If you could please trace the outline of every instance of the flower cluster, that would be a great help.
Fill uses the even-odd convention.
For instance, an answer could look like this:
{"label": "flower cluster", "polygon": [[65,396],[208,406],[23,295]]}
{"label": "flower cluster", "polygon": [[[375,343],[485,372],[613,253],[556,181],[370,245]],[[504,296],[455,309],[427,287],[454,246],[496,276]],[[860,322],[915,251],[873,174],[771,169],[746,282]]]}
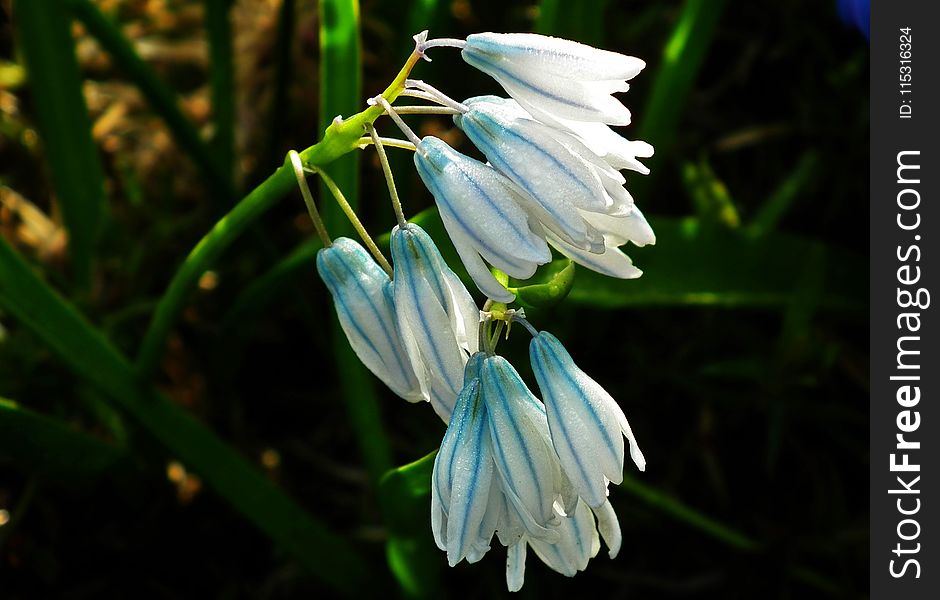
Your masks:
{"label": "flower cluster", "polygon": [[488,96],[470,98],[459,103],[442,97],[456,112],[454,122],[486,157],[486,164],[454,150],[439,138],[428,136],[418,141],[414,159],[419,175],[435,199],[447,231],[477,287],[491,299],[509,303],[515,298],[494,279],[485,262],[516,279],[529,279],[538,266],[552,260],[549,245],[585,267],[613,277],[631,279],[643,274],[618,247],[630,242],[638,246],[655,243],[653,231],[624,186],[623,168],[644,174],[649,170],[637,159],[651,157],[654,151],[648,143],[623,139],[608,126],[630,124],[630,112],[610,93],[628,90],[627,82],[645,66],[644,61],[569,41],[532,34],[481,34],[469,35],[461,52],[465,61],[494,77],[512,98]]}
{"label": "flower cluster", "polygon": [[[608,485],[622,482],[626,448],[638,469],[645,470],[645,460],[622,409],[601,386],[577,366],[557,338],[525,321],[523,313],[505,306],[516,298],[504,284],[507,275],[524,281],[552,258],[552,247],[581,265],[614,277],[632,279],[642,274],[619,248],[629,242],[639,246],[655,243],[651,228],[625,188],[621,170],[648,173],[638,159],[653,155],[648,143],[622,139],[609,125],[628,125],[631,113],[610,94],[627,90],[627,82],[644,67],[642,60],[538,35],[484,33],[461,40],[430,40],[416,35],[418,57],[436,46],[458,46],[465,61],[495,78],[511,97],[479,96],[456,102],[423,82],[406,80],[407,95],[437,102],[436,114],[448,114],[489,162],[485,163],[459,153],[437,137],[418,139],[384,97],[374,98],[412,141],[416,170],[434,197],[444,225],[474,283],[489,298],[482,312],[423,228],[404,219],[378,133],[368,128],[386,173],[399,222],[390,235],[391,266],[368,238],[367,242],[383,267],[350,238],[327,239],[317,258],[318,272],[332,295],[342,328],[358,358],[397,395],[411,402],[428,401],[447,426],[432,472],[431,520],[434,539],[451,564],[479,561],[490,549],[494,535],[507,550],[507,585],[512,592],[522,588],[527,547],[552,569],[570,577],[585,568],[604,540],[613,559],[621,545],[620,525],[608,498]],[[530,332],[529,358],[541,399],[532,393],[513,366],[495,352],[499,334],[514,321]],[[419,112],[421,107],[403,107],[400,113]]]}

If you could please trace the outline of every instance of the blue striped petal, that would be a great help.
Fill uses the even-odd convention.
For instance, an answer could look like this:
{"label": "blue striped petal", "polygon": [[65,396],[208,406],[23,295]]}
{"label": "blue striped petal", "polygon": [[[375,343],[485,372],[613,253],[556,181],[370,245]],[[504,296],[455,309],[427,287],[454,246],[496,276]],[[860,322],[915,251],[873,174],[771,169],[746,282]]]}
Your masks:
{"label": "blue striped petal", "polygon": [[399,324],[414,370],[418,375],[426,398],[445,422],[449,420],[455,399],[463,385],[463,372],[469,353],[476,350],[479,313],[465,289],[450,269],[445,264],[431,238],[418,225],[409,224],[393,230],[390,244],[395,270],[395,278],[392,285]]}
{"label": "blue striped petal", "polygon": [[628,438],[632,458],[640,470],[645,470],[645,461],[622,410],[604,389],[575,365],[570,356],[558,340],[548,332],[541,332],[530,341],[530,359],[545,405],[552,442],[561,464],[580,496],[592,507],[599,507],[607,501],[607,481],[621,483],[624,458],[624,436]]}
{"label": "blue striped petal", "polygon": [[581,501],[572,514],[563,519],[559,529],[561,540],[555,544],[547,544],[541,540],[533,539],[528,541],[538,557],[548,566],[557,572],[569,577],[574,576],[577,572],[585,570],[591,558],[595,557],[599,550],[600,542],[592,511],[585,503]]}
{"label": "blue striped petal", "polygon": [[[510,181],[491,167],[455,151],[442,141],[429,135],[420,142],[414,159],[420,177],[434,197],[446,229],[478,287],[486,293],[494,291],[491,276],[484,276],[477,262],[480,255],[496,267],[514,277],[522,279],[530,277],[538,266],[552,259],[537,222],[533,223],[529,215],[516,199],[519,195]],[[500,294],[505,297],[507,293],[504,289]]]}
{"label": "blue striped petal", "polygon": [[398,395],[410,401],[419,401],[423,399],[422,391],[406,350],[389,290],[391,283],[388,277],[361,245],[348,238],[338,238],[328,247],[321,249],[317,256],[317,269],[332,296],[341,326],[353,350],[366,367]]}
{"label": "blue striped petal", "polygon": [[557,525],[560,521],[552,508],[560,487],[557,478],[557,458],[540,429],[542,416],[536,406],[538,402],[527,388],[513,367],[501,356],[490,356],[483,360],[480,377],[482,393],[488,412],[494,460],[508,503],[518,516],[528,535],[551,542],[558,541]]}
{"label": "blue striped petal", "polygon": [[642,60],[594,48],[566,40],[531,34],[504,34],[482,33],[469,36],[461,54],[465,62],[485,72],[499,82],[508,93],[536,118],[545,115],[580,121],[595,121],[615,125],[628,125],[631,119],[630,112],[619,101],[612,97],[611,93],[627,91],[626,80],[636,75],[645,65]]}

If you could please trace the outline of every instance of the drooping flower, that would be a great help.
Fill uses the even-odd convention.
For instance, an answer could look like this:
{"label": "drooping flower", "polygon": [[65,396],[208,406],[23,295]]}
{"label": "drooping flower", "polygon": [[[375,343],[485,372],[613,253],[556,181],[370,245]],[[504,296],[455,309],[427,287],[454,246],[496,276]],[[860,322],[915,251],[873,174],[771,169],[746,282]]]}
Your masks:
{"label": "drooping flower", "polygon": [[479,289],[491,299],[502,302],[510,302],[515,298],[491,274],[483,259],[508,275],[522,280],[532,276],[538,266],[551,261],[551,254],[546,244],[541,224],[523,209],[520,194],[506,177],[491,167],[455,151],[440,139],[429,136],[422,139],[418,145],[414,158],[419,175],[434,197],[444,225],[468,272]]}
{"label": "drooping flower", "polygon": [[342,237],[334,240],[331,246],[320,249],[317,255],[317,269],[333,298],[335,308],[342,328],[352,348],[363,364],[395,393],[404,399],[414,402],[424,399],[420,385],[406,352],[392,296],[391,280],[361,245],[351,239]]}
{"label": "drooping flower", "polygon": [[595,48],[573,41],[535,34],[502,34],[486,32],[468,36],[461,54],[466,62],[491,76],[532,115],[541,120],[543,115],[548,121],[553,117],[578,121],[592,121],[614,125],[627,125],[631,119],[630,111],[610,94],[629,90],[627,82],[645,68],[645,62],[637,58]]}
{"label": "drooping flower", "polygon": [[[627,279],[639,277],[642,273],[618,247],[630,241],[639,246],[655,242],[652,230],[624,187],[625,179],[616,169],[628,163],[627,149],[615,146],[612,140],[601,140],[608,158],[599,157],[577,134],[535,121],[515,100],[484,95],[464,101],[467,111],[454,117],[455,122],[486,156],[492,165],[515,183],[523,193],[516,195],[516,199],[544,225],[546,241],[565,255],[586,267],[609,276]],[[583,124],[599,125],[616,138],[623,140],[603,124]]]}
{"label": "drooping flower", "polygon": [[477,376],[481,354],[476,354],[467,365],[467,383],[458,397],[450,421],[434,463],[431,490],[432,532],[439,548],[447,552],[448,562],[452,567],[465,558],[472,563],[480,559],[489,549],[489,545],[496,528],[500,510],[492,500],[493,496],[501,493],[494,479],[495,472],[486,407],[481,398],[479,380]]}
{"label": "drooping flower", "polygon": [[623,481],[624,450],[624,435],[629,442],[631,458],[640,470],[645,470],[645,460],[623,411],[608,393],[576,365],[559,341],[551,334],[543,331],[534,336],[530,344],[530,359],[545,405],[552,442],[562,466],[581,497],[592,507],[599,508],[607,502],[607,482],[618,484]]}
{"label": "drooping flower", "polygon": [[402,227],[396,227],[392,232],[390,246],[394,265],[395,277],[392,286],[395,310],[407,353],[418,379],[424,399],[429,400],[437,413],[445,422],[449,421],[455,401],[463,385],[463,370],[469,356],[477,350],[479,311],[468,291],[444,261],[439,251],[425,231],[415,224],[409,223]]}

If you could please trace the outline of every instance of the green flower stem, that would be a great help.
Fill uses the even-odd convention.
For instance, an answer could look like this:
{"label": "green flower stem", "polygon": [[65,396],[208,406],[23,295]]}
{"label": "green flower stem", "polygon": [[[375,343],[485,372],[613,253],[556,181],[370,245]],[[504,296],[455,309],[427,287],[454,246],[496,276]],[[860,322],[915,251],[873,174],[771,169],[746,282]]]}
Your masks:
{"label": "green flower stem", "polygon": [[391,266],[363,225],[343,193],[332,179],[323,170],[316,170],[324,183],[358,234],[381,267],[392,277],[393,271]]}
{"label": "green flower stem", "polygon": [[401,202],[395,185],[394,178],[382,141],[379,137],[374,127],[370,123],[367,128],[372,140],[379,158],[387,184],[397,221],[400,227],[404,227],[407,221],[404,215]]}
{"label": "green flower stem", "polygon": [[[145,380],[153,374],[162,356],[167,337],[199,279],[229,245],[233,243],[246,229],[290,191],[296,183],[291,167],[282,166],[260,184],[223,217],[196,245],[175,274],[159,302],[148,329],[145,334],[136,359],[138,374]],[[359,148],[359,140],[365,132],[365,126],[374,122],[385,110],[379,106],[372,106],[345,120],[337,119],[328,127],[321,141],[300,153],[301,160],[306,166],[316,170],[342,156]],[[404,88],[404,82],[420,57],[413,52],[394,80],[382,94],[387,101],[394,101]]]}
{"label": "green flower stem", "polygon": [[299,155],[296,151],[292,150],[288,152],[287,159],[290,163],[293,170],[310,218],[324,247],[329,247],[332,243],[316,205],[306,181],[306,174],[303,168]]}

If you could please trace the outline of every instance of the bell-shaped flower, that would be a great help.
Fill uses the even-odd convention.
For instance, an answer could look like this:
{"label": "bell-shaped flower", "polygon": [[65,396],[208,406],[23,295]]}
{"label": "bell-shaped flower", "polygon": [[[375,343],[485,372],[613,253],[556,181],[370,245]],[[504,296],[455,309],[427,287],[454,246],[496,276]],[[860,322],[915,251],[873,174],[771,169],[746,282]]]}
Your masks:
{"label": "bell-shaped flower", "polygon": [[[606,275],[624,279],[636,278],[643,274],[618,247],[630,241],[639,246],[656,242],[653,232],[623,185],[625,180],[616,168],[623,162],[614,157],[616,150],[609,150],[608,158],[599,157],[577,134],[537,122],[513,100],[489,95],[464,100],[467,111],[454,117],[455,122],[484,154],[495,168],[506,175],[526,193],[520,195],[520,202],[534,214],[546,230],[546,240],[559,251],[581,265]],[[604,124],[581,124],[604,127],[610,135],[622,140]]]}
{"label": "bell-shaped flower", "polygon": [[342,328],[354,352],[366,367],[398,395],[407,400],[415,402],[425,398],[407,353],[393,302],[391,280],[361,245],[349,238],[337,238],[331,245],[318,251],[317,269],[333,298],[335,308]]}
{"label": "bell-shaped flower", "polygon": [[551,254],[545,241],[541,225],[521,206],[527,202],[508,179],[491,167],[455,151],[440,139],[429,136],[422,139],[418,145],[414,158],[419,175],[434,197],[444,225],[465,267],[479,289],[491,299],[501,302],[510,302],[515,298],[491,274],[484,260],[503,272],[519,279],[526,279],[532,276],[538,266],[551,261]]}
{"label": "bell-shaped flower", "polygon": [[503,34],[487,32],[468,36],[461,54],[466,62],[491,76],[532,115],[539,119],[555,117],[580,121],[592,121],[615,125],[628,125],[631,118],[629,110],[610,94],[629,90],[627,82],[645,68],[645,62],[637,58],[594,48],[577,42],[535,34]]}
{"label": "bell-shaped flower", "polygon": [[[541,403],[533,396],[511,364],[502,357],[493,355],[483,359],[480,368],[481,393],[485,403],[489,420],[494,459],[510,513],[519,520],[526,536],[555,544],[560,538],[557,528],[561,521],[553,508],[556,501],[561,501],[567,510],[573,510],[577,502],[577,495],[561,468],[550,441],[548,423]],[[502,532],[500,540],[507,543],[506,534]]]}
{"label": "bell-shaped flower", "polygon": [[487,158],[492,166],[505,175],[535,200],[533,210],[544,226],[570,244],[599,254],[605,248],[601,234],[583,218],[581,211],[622,215],[632,207],[632,199],[622,186],[623,178],[617,171],[602,161],[574,136],[561,136],[551,128],[533,119],[513,101],[493,96],[469,98],[464,103],[468,111],[454,116],[454,121]]}
{"label": "bell-shaped flower", "polygon": [[563,468],[580,496],[591,506],[597,508],[603,506],[607,500],[607,482],[622,483],[624,459],[624,435],[629,442],[631,458],[641,471],[645,469],[645,460],[622,409],[602,387],[577,367],[566,350],[552,334],[543,331],[534,336],[530,344],[530,360],[544,401],[552,443]]}
{"label": "bell-shaped flower", "polygon": [[424,398],[430,401],[435,411],[445,422],[449,421],[455,401],[463,386],[463,370],[469,356],[477,350],[479,311],[468,291],[444,261],[439,251],[425,231],[415,224],[408,223],[403,227],[396,227],[392,230],[390,245],[395,275],[392,285],[395,309],[407,352],[419,381]]}
{"label": "bell-shaped flower", "polygon": [[477,562],[489,549],[489,543],[496,529],[500,506],[492,500],[500,491],[494,477],[495,466],[493,461],[487,412],[480,393],[480,381],[477,375],[480,354],[468,361],[466,384],[458,397],[446,432],[435,460],[432,475],[432,529],[437,546],[447,552],[448,562],[452,567],[465,558],[470,562]]}

